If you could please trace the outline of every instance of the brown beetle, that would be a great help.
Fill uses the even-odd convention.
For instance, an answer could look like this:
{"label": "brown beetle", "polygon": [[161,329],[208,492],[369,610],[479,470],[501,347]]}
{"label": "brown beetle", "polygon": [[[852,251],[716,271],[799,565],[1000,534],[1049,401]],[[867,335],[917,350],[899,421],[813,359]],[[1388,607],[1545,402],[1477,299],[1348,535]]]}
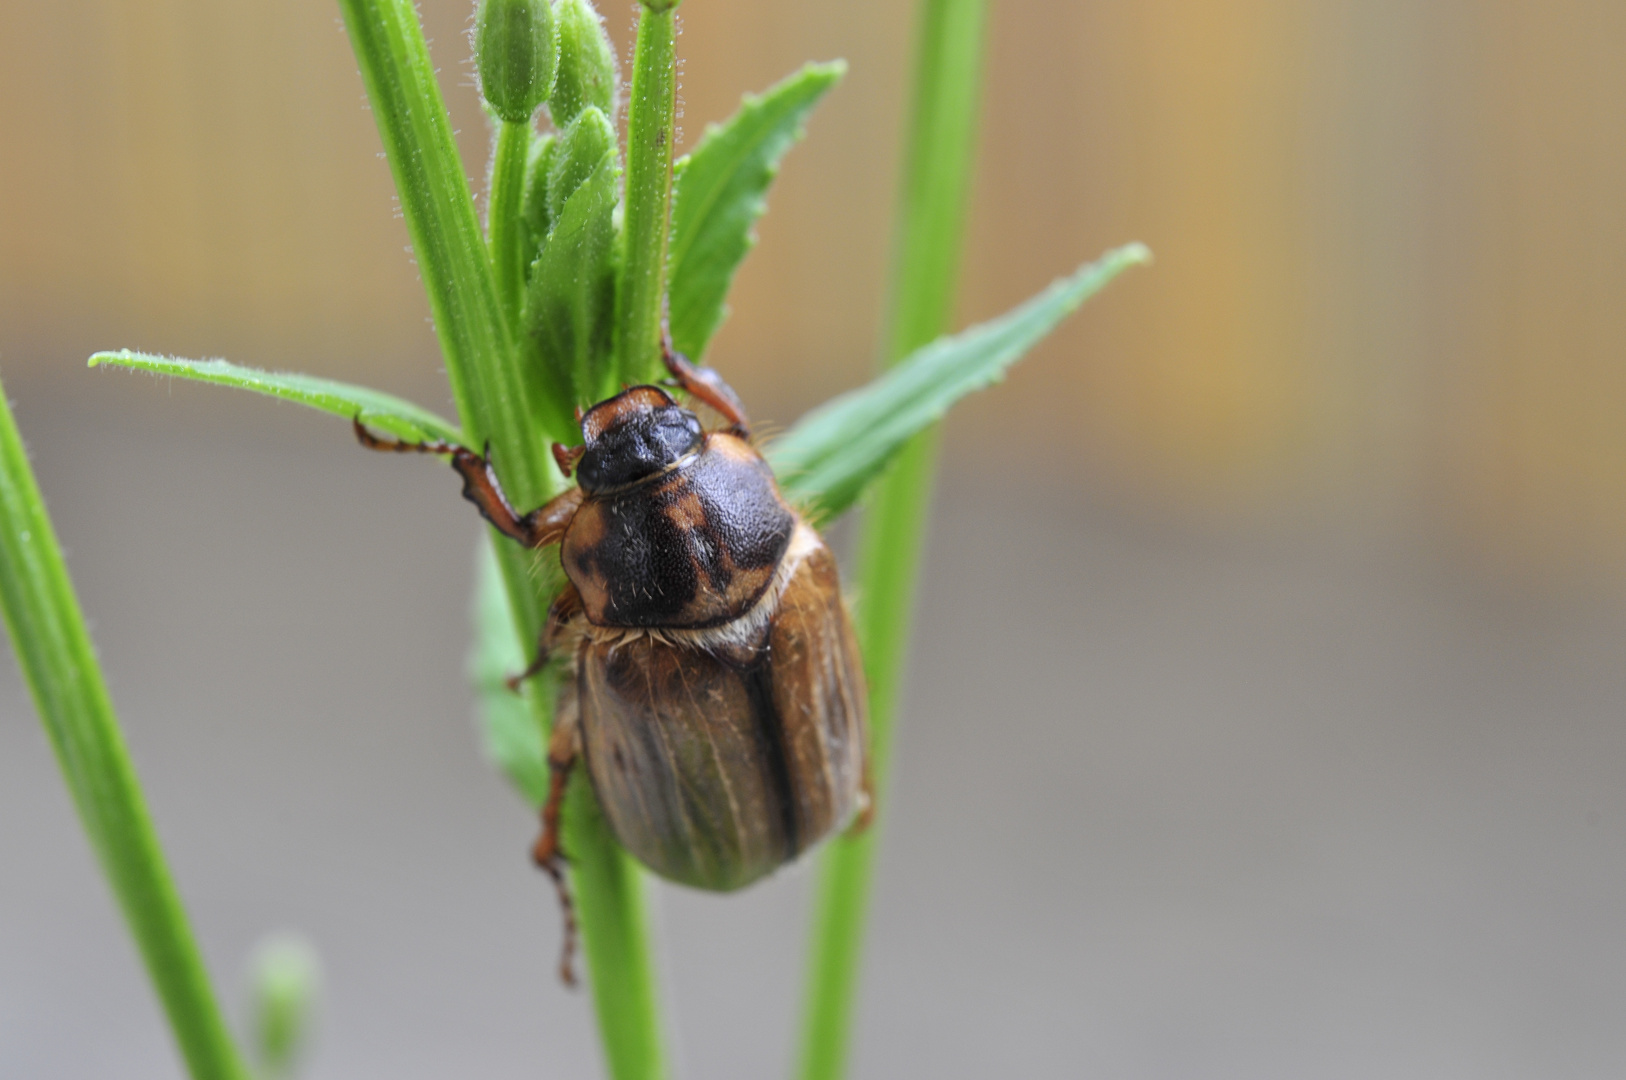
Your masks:
{"label": "brown beetle", "polygon": [[499,531],[532,549],[558,543],[568,584],[550,607],[536,662],[510,685],[541,669],[552,656],[569,656],[572,673],[561,694],[548,755],[552,779],[534,857],[557,884],[567,923],[561,974],[570,983],[574,928],[559,842],[560,813],[568,774],[580,759],[619,842],[654,872],[682,884],[716,891],[738,890],[793,859],[868,807],[866,771],[866,696],[856,643],[843,605],[835,560],[818,533],[785,501],[765,460],[750,444],[746,417],[733,391],[717,376],[666,350],[666,366],[681,388],[719,413],[730,426],[710,432],[658,385],[634,386],[595,406],[581,417],[584,445],[552,449],[566,477],[574,468],[578,485],[524,516],[509,506],[487,457],[444,443],[404,443],[375,437],[356,421],[357,438],[373,449],[450,454],[467,496]]}

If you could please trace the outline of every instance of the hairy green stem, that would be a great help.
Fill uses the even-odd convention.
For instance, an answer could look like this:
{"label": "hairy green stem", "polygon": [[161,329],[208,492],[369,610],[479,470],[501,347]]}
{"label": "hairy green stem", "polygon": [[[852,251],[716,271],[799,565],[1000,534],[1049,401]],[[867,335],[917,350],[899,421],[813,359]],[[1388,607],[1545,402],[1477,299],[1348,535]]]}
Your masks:
{"label": "hairy green stem", "polygon": [[[561,489],[562,481],[548,457],[539,422],[545,397],[538,370],[523,363],[509,322],[422,33],[411,0],[339,0],[391,167],[430,303],[462,426],[471,440],[491,439],[495,464],[509,497],[523,511],[538,505]],[[601,1033],[615,1080],[658,1080],[665,1075],[654,968],[641,880],[606,834],[584,828],[566,833]],[[499,559],[521,641],[537,642],[548,597],[531,575],[534,555],[497,538]],[[552,714],[546,685],[528,691],[540,728],[545,730]]]}
{"label": "hairy green stem", "polygon": [[21,668],[86,831],[121,906],[194,1080],[248,1080],[249,1076],[211,990],[201,956],[165,861],[107,692],[61,552],[4,394],[0,389],[0,606]]}
{"label": "hairy green stem", "polygon": [[[649,917],[645,870],[617,843],[583,774],[573,780],[566,806],[565,850],[571,857],[571,879],[577,897],[586,957],[593,979],[592,988],[609,1074],[617,1080],[663,1080],[668,1077],[655,971],[650,960],[655,946]],[[607,980],[604,973],[613,973],[614,981]]]}
{"label": "hairy green stem", "polygon": [[624,253],[616,299],[616,355],[621,382],[635,382],[651,380],[659,373],[660,339],[665,293],[675,116],[675,4],[655,4],[645,1],[638,24],[628,117],[626,178],[623,225]]}
{"label": "hairy green stem", "polygon": [[556,486],[542,441],[535,437],[534,418],[539,414],[537,384],[515,361],[514,340],[500,302],[492,265],[422,32],[411,0],[339,0],[399,195],[464,431],[476,445],[489,438],[506,491],[518,505],[533,506],[551,494]]}
{"label": "hairy green stem", "polygon": [[[984,16],[984,0],[923,0],[918,30],[915,78],[902,181],[884,361],[888,366],[949,329],[973,168]],[[856,621],[869,685],[872,774],[878,805],[883,816],[899,691],[903,677],[922,540],[930,505],[937,441],[935,427],[914,438],[873,492],[861,535],[859,588],[863,601]],[[856,1005],[864,931],[878,828],[873,825],[864,835],[834,841],[823,856],[815,910],[800,1063],[801,1080],[835,1080],[845,1073]]]}
{"label": "hairy green stem", "polygon": [[489,198],[487,230],[498,301],[509,322],[511,336],[517,343],[521,336],[520,315],[525,276],[521,212],[531,138],[531,124],[527,122],[500,121],[493,158]]}

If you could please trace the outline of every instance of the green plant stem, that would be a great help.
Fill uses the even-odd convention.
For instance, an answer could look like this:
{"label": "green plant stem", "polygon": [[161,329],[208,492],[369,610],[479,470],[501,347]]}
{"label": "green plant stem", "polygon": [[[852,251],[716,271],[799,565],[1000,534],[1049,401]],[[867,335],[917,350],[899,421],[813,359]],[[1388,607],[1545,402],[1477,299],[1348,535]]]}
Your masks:
{"label": "green plant stem", "polygon": [[665,291],[675,115],[675,5],[645,3],[640,11],[628,114],[627,157],[623,226],[624,254],[616,300],[616,355],[621,382],[647,381],[659,373],[660,339]]}
{"label": "green plant stem", "polygon": [[540,390],[515,361],[514,341],[502,308],[491,263],[433,67],[411,0],[339,0],[395,181],[464,432],[477,444],[490,439],[505,489],[517,505],[534,506],[553,492],[556,482],[534,428]]}
{"label": "green plant stem", "polygon": [[[873,492],[861,536],[857,624],[869,686],[872,775],[878,809],[877,821],[864,835],[834,841],[823,856],[816,902],[801,1051],[801,1080],[835,1080],[846,1072],[879,818],[884,817],[890,758],[923,536],[930,505],[938,436],[936,427],[914,438]],[[949,329],[974,160],[984,17],[984,0],[923,0],[919,16],[914,89],[906,145],[884,361],[888,366]]]}
{"label": "green plant stem", "polygon": [[190,1073],[195,1080],[248,1080],[249,1076],[211,990],[201,956],[165,861],[109,698],[60,549],[4,394],[0,389],[0,601],[16,655],[85,828],[135,937]]}
{"label": "green plant stem", "polygon": [[658,983],[651,960],[654,944],[647,907],[646,873],[614,838],[584,774],[573,779],[568,797],[564,845],[571,858],[571,881],[576,894],[587,963],[593,977],[592,991],[610,1075],[618,1080],[664,1080],[668,1075],[658,997]]}
{"label": "green plant stem", "polygon": [[[539,505],[562,487],[538,425],[544,394],[537,371],[527,369],[515,345],[427,48],[411,0],[339,0],[396,183],[430,304],[463,430],[472,440],[491,439],[495,464],[510,500],[523,510]],[[606,1055],[616,1080],[658,1080],[666,1075],[642,881],[607,835],[567,833],[593,991]],[[537,642],[548,596],[531,575],[534,555],[499,537],[497,551],[521,642]],[[543,686],[528,693],[541,730],[551,721],[551,701]]]}
{"label": "green plant stem", "polygon": [[487,229],[496,289],[500,305],[509,322],[510,335],[517,342],[521,336],[520,317],[525,275],[521,212],[531,138],[530,122],[500,121],[493,159]]}

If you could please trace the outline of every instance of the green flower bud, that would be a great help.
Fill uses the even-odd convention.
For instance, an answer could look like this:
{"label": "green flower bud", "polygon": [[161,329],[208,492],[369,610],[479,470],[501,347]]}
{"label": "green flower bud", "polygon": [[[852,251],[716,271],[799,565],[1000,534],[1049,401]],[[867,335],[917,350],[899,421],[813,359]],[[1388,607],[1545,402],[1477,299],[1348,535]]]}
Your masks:
{"label": "green flower bud", "polygon": [[604,158],[617,150],[615,129],[604,113],[594,106],[589,106],[581,112],[560,137],[549,170],[547,184],[547,202],[550,222],[558,221],[564,204],[589,176]]}
{"label": "green flower bud", "polygon": [[553,14],[547,0],[481,0],[476,15],[475,50],[482,95],[495,113],[506,122],[527,123],[553,89],[559,54]]}
{"label": "green flower bud", "polygon": [[309,1041],[320,980],[320,965],[314,950],[303,938],[286,934],[261,942],[250,962],[250,978],[255,1049],[264,1074],[270,1078],[292,1075]]}
{"label": "green flower bud", "polygon": [[614,49],[604,29],[601,18],[588,0],[558,0],[554,9],[558,27],[559,49],[558,75],[548,105],[554,124],[562,128],[568,125],[588,106],[597,107],[607,118],[615,115],[618,80]]}

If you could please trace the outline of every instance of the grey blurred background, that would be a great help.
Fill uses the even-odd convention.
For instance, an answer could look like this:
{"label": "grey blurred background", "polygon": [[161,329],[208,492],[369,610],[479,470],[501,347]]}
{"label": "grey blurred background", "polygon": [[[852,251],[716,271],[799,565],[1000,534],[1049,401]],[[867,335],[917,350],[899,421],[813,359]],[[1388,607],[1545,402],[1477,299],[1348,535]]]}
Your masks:
{"label": "grey blurred background", "polygon": [[[961,318],[994,314],[1107,245],[1141,238],[1158,253],[951,422],[872,926],[855,1071],[859,1077],[1597,1077],[1626,1070],[1626,62],[1626,7],[1616,2],[1016,0],[992,5],[983,144]],[[0,6],[0,369],[51,504],[162,834],[218,983],[233,996],[248,952],[266,931],[300,929],[321,949],[329,987],[311,1077],[592,1077],[600,1068],[587,1003],[552,981],[557,911],[526,859],[530,816],[481,762],[461,674],[475,521],[443,469],[360,453],[340,423],[268,402],[82,367],[91,350],[126,346],[356,378],[449,409],[433,338],[349,47],[326,0],[64,0]],[[787,163],[711,359],[777,424],[865,376],[881,307],[911,4],[685,2],[683,139],[806,59],[845,56],[853,67]],[[180,1068],[14,668],[0,665],[0,1077],[169,1077]],[[736,898],[658,889],[670,1013],[686,1077],[781,1075],[794,1033],[810,873],[798,867]],[[465,3],[421,5],[472,176],[482,176],[486,135],[468,82]],[[623,45],[634,17],[626,3],[605,10]]]}

